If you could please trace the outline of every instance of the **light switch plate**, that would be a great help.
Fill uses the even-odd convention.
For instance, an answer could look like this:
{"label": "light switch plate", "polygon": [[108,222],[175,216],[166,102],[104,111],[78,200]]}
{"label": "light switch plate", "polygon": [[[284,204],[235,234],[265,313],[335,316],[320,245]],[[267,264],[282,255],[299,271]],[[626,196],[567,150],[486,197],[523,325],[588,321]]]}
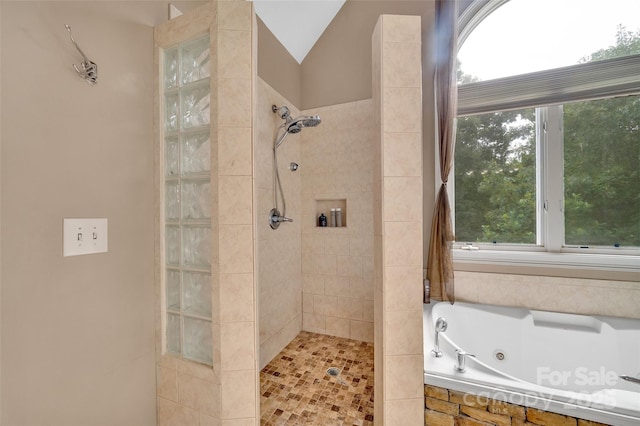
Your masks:
{"label": "light switch plate", "polygon": [[65,218],[63,222],[63,257],[99,253],[103,253],[108,251],[108,220],[105,218]]}

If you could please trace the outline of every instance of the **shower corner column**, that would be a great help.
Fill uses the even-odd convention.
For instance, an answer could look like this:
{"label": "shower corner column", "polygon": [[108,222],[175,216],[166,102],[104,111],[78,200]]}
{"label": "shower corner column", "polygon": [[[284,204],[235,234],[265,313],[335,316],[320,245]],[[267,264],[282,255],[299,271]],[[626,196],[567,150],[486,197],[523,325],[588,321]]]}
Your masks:
{"label": "shower corner column", "polygon": [[374,259],[375,383],[375,424],[424,425],[422,317],[423,222],[422,105],[421,16],[382,15],[377,22],[372,38],[373,93],[376,136],[374,174]]}
{"label": "shower corner column", "polygon": [[[163,315],[164,289],[160,286],[162,268],[161,221],[156,219],[156,270],[158,276],[156,280],[157,378],[158,424],[259,424],[259,384],[254,265],[255,235],[252,155],[253,151],[253,123],[256,71],[256,22],[252,3],[239,0],[212,1],[155,28],[156,69],[160,69],[161,50],[207,34],[210,39],[210,114],[211,254],[210,259],[212,312],[211,317],[212,364],[205,365],[165,353]],[[161,191],[164,163],[158,147],[155,154],[156,210],[162,218]],[[163,95],[156,93],[156,145],[164,144],[161,128]],[[161,84],[156,74],[155,86],[160,88]]]}

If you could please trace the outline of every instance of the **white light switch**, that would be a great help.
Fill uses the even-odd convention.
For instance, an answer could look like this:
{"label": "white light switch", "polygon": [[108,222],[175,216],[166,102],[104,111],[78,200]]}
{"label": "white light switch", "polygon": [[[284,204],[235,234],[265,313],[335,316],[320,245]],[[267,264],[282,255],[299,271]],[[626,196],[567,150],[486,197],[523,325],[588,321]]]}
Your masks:
{"label": "white light switch", "polygon": [[103,253],[108,251],[108,220],[104,218],[65,218],[63,224],[63,256],[72,256],[97,253]]}

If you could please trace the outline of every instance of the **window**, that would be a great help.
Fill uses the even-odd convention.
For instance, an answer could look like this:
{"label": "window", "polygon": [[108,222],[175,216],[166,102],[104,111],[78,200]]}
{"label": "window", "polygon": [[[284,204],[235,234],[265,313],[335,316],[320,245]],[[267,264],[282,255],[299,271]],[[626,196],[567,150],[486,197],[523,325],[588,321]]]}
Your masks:
{"label": "window", "polygon": [[[550,3],[528,0],[475,2],[461,19],[470,23],[461,32],[462,46],[459,50],[459,109],[453,182],[454,218],[457,243],[456,259],[463,260],[471,257],[498,260],[497,250],[504,259],[531,259],[544,253],[559,252],[578,256],[563,256],[561,262],[606,267],[639,269],[640,244],[640,23],[632,17],[640,16],[640,5],[622,0],[612,0],[623,6],[603,15],[602,9],[582,3],[580,8],[569,11],[543,9]],[[587,44],[578,43],[583,52],[577,56],[570,45],[581,31],[590,32]],[[536,20],[537,13],[545,17],[544,30]],[[548,256],[535,261],[542,263],[558,261]],[[583,254],[599,256],[585,261]],[[487,57],[499,50],[501,56]],[[513,32],[505,39],[504,30]],[[540,52],[534,52],[539,45],[544,46]]]}

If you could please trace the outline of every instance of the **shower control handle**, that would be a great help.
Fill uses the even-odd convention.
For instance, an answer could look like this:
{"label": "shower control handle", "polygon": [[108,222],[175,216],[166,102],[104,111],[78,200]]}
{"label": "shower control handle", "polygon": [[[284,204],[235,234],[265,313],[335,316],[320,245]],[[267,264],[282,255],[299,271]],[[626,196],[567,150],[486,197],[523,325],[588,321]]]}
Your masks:
{"label": "shower control handle", "polygon": [[466,370],[466,358],[467,356],[471,357],[475,357],[475,355],[471,354],[470,354],[459,349],[456,350],[457,363],[454,367],[457,372],[464,373]]}
{"label": "shower control handle", "polygon": [[280,223],[285,222],[293,222],[293,219],[283,216],[282,216],[278,210],[274,208],[270,210],[269,217],[269,223],[271,228],[275,230],[279,227]]}

